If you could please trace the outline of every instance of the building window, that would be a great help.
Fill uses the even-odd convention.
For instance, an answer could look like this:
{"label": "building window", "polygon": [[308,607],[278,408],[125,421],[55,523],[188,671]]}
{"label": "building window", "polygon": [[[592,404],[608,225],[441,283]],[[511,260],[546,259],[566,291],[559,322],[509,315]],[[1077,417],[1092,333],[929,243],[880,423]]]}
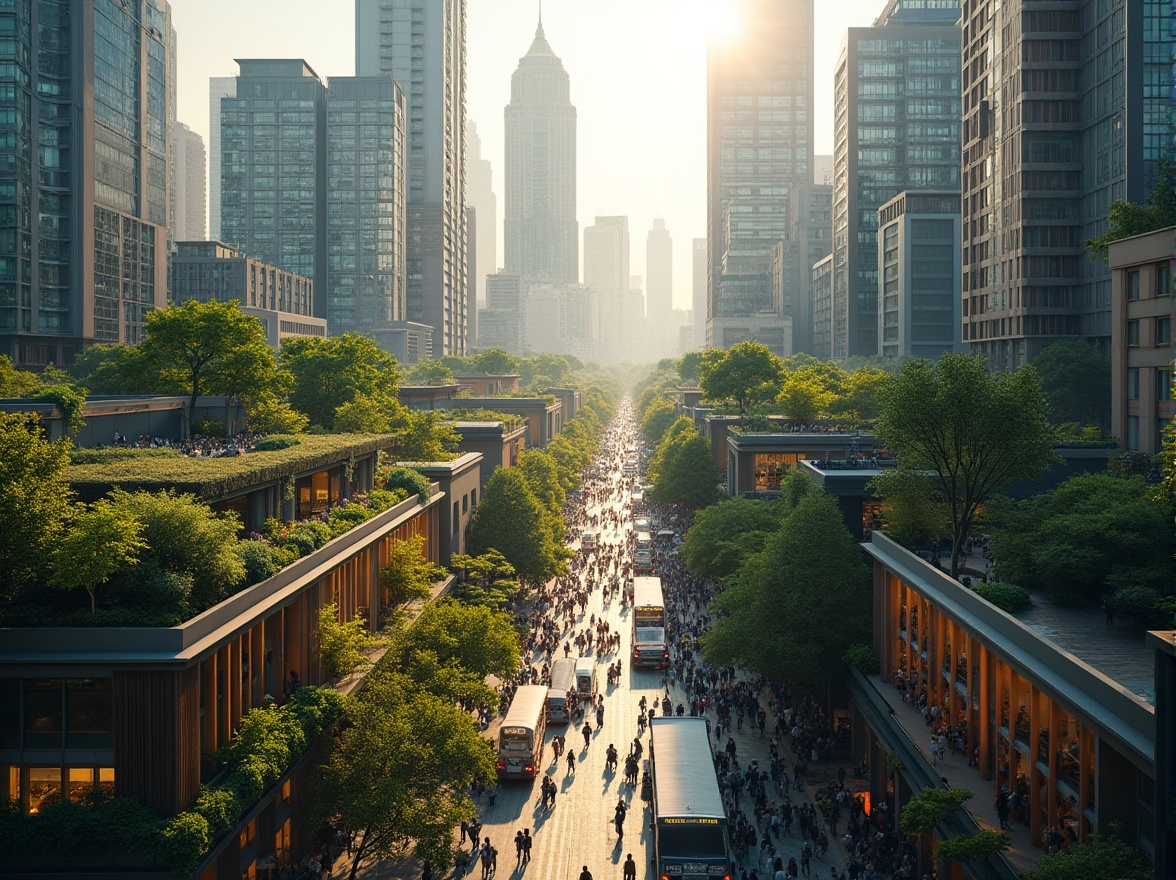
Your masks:
{"label": "building window", "polygon": [[1139,400],[1139,386],[1140,370],[1137,368],[1129,368],[1127,372],[1127,400]]}
{"label": "building window", "polygon": [[471,507],[476,507],[477,503],[477,495],[478,491],[477,488],[471,489],[470,497],[470,501]]}
{"label": "building window", "polygon": [[468,513],[469,505],[469,498],[468,494],[462,496],[462,513],[464,514]]}
{"label": "building window", "polygon": [[1139,420],[1138,416],[1128,416],[1126,422],[1126,440],[1125,444],[1127,451],[1139,451]]}
{"label": "building window", "polygon": [[1172,294],[1172,284],[1171,265],[1167,263],[1156,265],[1155,277],[1156,281],[1155,286],[1155,296],[1166,296]]}
{"label": "building window", "polygon": [[1155,343],[1157,346],[1170,344],[1171,340],[1171,317],[1161,317],[1156,319],[1155,332]]}
{"label": "building window", "polygon": [[1168,402],[1172,400],[1172,388],[1173,370],[1169,368],[1157,370],[1156,383],[1156,393],[1157,401],[1162,402]]}
{"label": "building window", "polygon": [[1128,300],[1138,300],[1140,296],[1140,274],[1138,270],[1127,272],[1127,291],[1126,296]]}
{"label": "building window", "polygon": [[1126,342],[1129,347],[1139,347],[1139,320],[1127,321],[1126,334]]}

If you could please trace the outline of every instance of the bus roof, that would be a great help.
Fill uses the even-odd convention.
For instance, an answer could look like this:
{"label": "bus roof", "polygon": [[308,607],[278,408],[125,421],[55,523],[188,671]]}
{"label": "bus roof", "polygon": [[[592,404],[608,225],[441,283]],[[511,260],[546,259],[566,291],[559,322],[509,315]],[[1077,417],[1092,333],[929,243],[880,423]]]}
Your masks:
{"label": "bus roof", "polygon": [[567,657],[557,659],[552,663],[550,675],[551,689],[558,691],[561,697],[574,687],[577,662],[578,658]]}
{"label": "bus roof", "polygon": [[541,685],[522,685],[517,689],[501,727],[523,727],[534,729],[540,716],[545,710],[548,687]]}
{"label": "bus roof", "polygon": [[665,818],[725,818],[724,806],[714,771],[713,756],[710,745],[707,719],[698,717],[656,717],[651,720],[651,748],[657,817],[659,821]]}
{"label": "bus roof", "polygon": [[655,576],[642,576],[634,578],[634,607],[664,607],[664,602],[660,578]]}

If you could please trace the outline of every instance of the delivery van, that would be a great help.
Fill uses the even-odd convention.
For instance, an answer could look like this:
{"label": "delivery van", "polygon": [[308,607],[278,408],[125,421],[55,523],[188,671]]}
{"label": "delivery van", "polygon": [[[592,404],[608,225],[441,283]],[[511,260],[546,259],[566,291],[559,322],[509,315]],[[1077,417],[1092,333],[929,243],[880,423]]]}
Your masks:
{"label": "delivery van", "polygon": [[551,665],[550,681],[547,699],[547,718],[549,722],[560,723],[568,723],[571,716],[571,708],[568,704],[567,696],[569,692],[576,690],[576,669],[577,659],[568,657],[556,659]]}
{"label": "delivery van", "polygon": [[581,657],[576,660],[575,667],[575,688],[582,702],[594,698],[597,692],[596,664],[593,657]]}

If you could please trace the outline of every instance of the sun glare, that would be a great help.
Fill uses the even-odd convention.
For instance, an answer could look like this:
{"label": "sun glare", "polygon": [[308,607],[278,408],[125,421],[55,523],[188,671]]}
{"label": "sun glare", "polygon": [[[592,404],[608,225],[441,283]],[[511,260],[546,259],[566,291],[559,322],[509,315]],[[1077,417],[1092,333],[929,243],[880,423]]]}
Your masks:
{"label": "sun glare", "polygon": [[736,40],[740,35],[743,23],[737,0],[687,0],[678,5],[680,26],[683,32],[699,42],[711,45],[722,45]]}

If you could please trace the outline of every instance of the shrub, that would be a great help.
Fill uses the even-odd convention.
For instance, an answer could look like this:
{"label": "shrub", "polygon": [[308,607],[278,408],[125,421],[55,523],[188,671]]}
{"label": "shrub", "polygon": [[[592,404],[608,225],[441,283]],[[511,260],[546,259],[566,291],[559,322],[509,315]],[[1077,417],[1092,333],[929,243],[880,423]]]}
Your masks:
{"label": "shrub", "polygon": [[1162,603],[1164,596],[1159,591],[1143,586],[1129,586],[1117,590],[1110,596],[1110,604],[1116,613],[1124,615],[1145,626],[1165,626],[1170,618]]}
{"label": "shrub", "polygon": [[381,512],[388,509],[405,500],[409,495],[408,491],[402,488],[393,489],[372,489],[368,494],[368,502],[374,512]]}
{"label": "shrub", "polygon": [[384,488],[390,490],[402,489],[406,491],[406,497],[418,494],[422,501],[427,501],[431,492],[431,485],[428,479],[418,471],[411,468],[397,466],[381,472],[380,476],[383,480]]}
{"label": "shrub", "polygon": [[307,741],[312,741],[322,734],[331,723],[342,714],[346,703],[345,697],[334,689],[317,687],[301,687],[296,690],[291,699],[283,708],[293,714],[301,726]]}
{"label": "shrub", "polygon": [[275,557],[274,548],[264,541],[254,540],[245,540],[238,543],[237,550],[240,555],[245,568],[245,584],[250,585],[258,583],[276,574],[281,568]]}
{"label": "shrub", "polygon": [[375,639],[367,632],[363,617],[357,617],[342,623],[338,623],[338,607],[334,602],[320,608],[317,629],[320,654],[327,677],[335,677],[349,674],[362,664],[369,662],[360,650],[372,644]]}
{"label": "shrub", "polygon": [[842,657],[847,665],[856,667],[865,674],[877,674],[880,670],[880,660],[871,646],[863,643],[858,643],[847,648]]}
{"label": "shrub", "polygon": [[207,821],[211,839],[215,840],[234,827],[241,812],[242,805],[236,793],[228,788],[212,788],[203,785],[192,810]]}
{"label": "shrub", "polygon": [[1032,606],[1033,602],[1029,592],[1021,587],[1009,584],[992,582],[993,583],[976,583],[973,588],[977,595],[999,608],[1009,613],[1013,613]]}
{"label": "shrub", "polygon": [[162,862],[177,876],[188,877],[193,875],[204,855],[210,849],[212,837],[208,821],[203,815],[190,811],[177,814],[162,828],[158,836],[157,853]]}
{"label": "shrub", "polygon": [[254,446],[254,452],[262,452],[277,451],[300,445],[302,441],[298,437],[290,435],[273,435],[261,439]]}

